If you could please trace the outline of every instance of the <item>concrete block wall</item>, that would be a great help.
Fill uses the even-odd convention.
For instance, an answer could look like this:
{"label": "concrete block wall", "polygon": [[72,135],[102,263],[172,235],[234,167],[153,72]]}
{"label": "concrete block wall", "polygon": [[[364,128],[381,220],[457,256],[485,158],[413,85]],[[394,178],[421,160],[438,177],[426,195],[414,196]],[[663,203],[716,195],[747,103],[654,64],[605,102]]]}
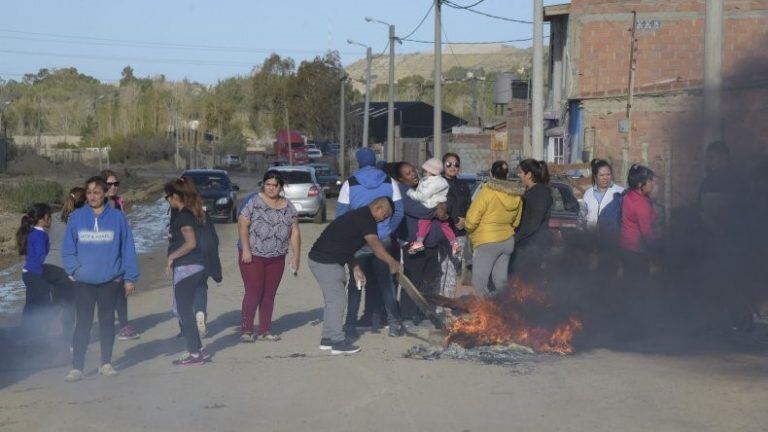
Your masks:
{"label": "concrete block wall", "polygon": [[491,140],[490,134],[479,134],[477,135],[452,135],[447,142],[446,151],[453,152],[460,156],[462,163],[462,172],[469,173],[488,172],[494,160],[503,160],[508,161],[511,165],[517,163],[520,158],[520,150],[510,145],[508,151],[492,151],[490,146]]}

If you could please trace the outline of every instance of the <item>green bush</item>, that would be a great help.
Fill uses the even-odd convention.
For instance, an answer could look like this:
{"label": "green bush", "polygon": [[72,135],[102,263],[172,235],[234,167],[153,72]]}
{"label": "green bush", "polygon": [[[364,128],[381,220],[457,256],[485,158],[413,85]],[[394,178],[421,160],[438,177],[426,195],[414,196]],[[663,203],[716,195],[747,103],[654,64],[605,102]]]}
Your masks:
{"label": "green bush", "polygon": [[51,204],[60,204],[63,194],[63,190],[60,184],[56,182],[43,180],[25,180],[13,183],[0,183],[0,206],[4,211],[25,212],[32,204],[41,202]]}

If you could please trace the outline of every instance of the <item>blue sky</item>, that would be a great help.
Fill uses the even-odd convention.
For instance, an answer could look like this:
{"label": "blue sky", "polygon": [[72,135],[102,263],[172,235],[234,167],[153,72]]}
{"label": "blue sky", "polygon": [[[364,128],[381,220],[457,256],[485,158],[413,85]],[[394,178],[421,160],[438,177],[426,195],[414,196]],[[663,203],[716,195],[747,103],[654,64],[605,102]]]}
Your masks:
{"label": "blue sky", "polygon": [[[185,78],[209,84],[233,75],[246,74],[272,51],[299,61],[321,55],[329,49],[341,51],[343,64],[347,65],[364,56],[364,49],[346,44],[348,38],[372,46],[375,54],[381,52],[387,43],[387,28],[380,24],[366,22],[363,17],[370,16],[396,25],[398,36],[404,36],[416,27],[431,5],[432,0],[287,0],[275,1],[253,0],[131,0],[15,0],[4,4],[1,9],[3,18],[0,22],[0,78],[19,79],[23,73],[35,72],[42,67],[74,67],[103,81],[118,81],[123,66],[130,64],[140,77],[162,74],[173,80]],[[530,38],[531,24],[513,23],[443,6],[443,22],[446,41],[497,41]],[[528,21],[532,18],[532,0],[485,0],[474,9],[491,14]],[[412,38],[432,41],[434,29],[431,14]],[[432,46],[407,42],[397,48],[401,52],[430,51]],[[470,5],[478,0],[453,0],[457,4]],[[531,42],[520,42],[512,45],[529,46]],[[555,4],[567,2],[554,0],[544,4]]]}

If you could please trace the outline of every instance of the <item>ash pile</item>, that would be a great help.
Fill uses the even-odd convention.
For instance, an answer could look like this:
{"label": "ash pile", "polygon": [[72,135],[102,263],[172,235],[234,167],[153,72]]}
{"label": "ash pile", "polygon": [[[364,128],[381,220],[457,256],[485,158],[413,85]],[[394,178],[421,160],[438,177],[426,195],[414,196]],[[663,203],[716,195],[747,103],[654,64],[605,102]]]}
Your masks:
{"label": "ash pile", "polygon": [[481,346],[469,348],[465,348],[456,343],[451,343],[446,347],[422,344],[414,346],[407,350],[403,355],[404,358],[423,360],[449,359],[454,360],[472,361],[490,365],[507,366],[519,366],[534,360],[537,356],[531,348],[517,344],[503,345]]}

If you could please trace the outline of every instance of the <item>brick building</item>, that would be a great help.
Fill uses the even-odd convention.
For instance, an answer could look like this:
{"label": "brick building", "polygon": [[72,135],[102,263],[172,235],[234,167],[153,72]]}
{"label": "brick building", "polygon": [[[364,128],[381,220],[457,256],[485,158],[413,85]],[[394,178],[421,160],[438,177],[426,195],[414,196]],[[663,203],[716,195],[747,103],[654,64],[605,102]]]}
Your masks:
{"label": "brick building", "polygon": [[[670,207],[682,205],[692,201],[702,173],[701,161],[706,143],[703,104],[704,38],[705,0],[573,0],[570,4],[545,6],[545,20],[550,23],[550,80],[545,118],[553,119],[545,133],[545,150],[550,160],[560,157],[567,162],[586,161],[595,156],[611,160],[620,179],[624,178],[629,165],[638,162],[651,166],[660,176],[659,201]],[[765,156],[768,128],[768,0],[725,0],[722,51],[722,135],[737,161],[753,161],[756,155]],[[634,73],[630,71],[630,55],[635,59]],[[633,54],[632,31],[635,22],[635,41]],[[633,102],[627,107],[630,93]]]}

